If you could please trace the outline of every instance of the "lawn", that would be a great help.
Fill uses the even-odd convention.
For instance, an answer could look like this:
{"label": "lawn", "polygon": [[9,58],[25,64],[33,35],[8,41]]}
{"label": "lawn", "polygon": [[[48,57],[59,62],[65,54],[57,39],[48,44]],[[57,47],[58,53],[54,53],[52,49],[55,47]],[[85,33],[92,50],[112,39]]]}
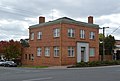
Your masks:
{"label": "lawn", "polygon": [[18,67],[29,68],[48,68],[48,66],[20,66]]}

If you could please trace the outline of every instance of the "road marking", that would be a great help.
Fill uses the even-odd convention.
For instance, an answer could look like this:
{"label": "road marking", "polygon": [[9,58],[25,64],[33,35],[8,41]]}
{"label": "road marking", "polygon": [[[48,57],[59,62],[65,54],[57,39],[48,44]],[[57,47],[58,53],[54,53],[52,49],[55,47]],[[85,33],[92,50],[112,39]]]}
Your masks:
{"label": "road marking", "polygon": [[38,81],[45,80],[49,80],[53,78],[51,77],[48,77],[44,78],[38,78],[34,79],[22,80],[23,81]]}

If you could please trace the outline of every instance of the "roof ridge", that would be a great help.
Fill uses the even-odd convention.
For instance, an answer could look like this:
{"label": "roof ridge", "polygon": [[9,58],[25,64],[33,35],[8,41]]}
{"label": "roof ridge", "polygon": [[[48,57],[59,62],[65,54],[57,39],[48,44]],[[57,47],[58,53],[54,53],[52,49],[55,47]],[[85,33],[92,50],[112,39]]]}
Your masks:
{"label": "roof ridge", "polygon": [[83,22],[72,19],[68,17],[63,17],[56,19],[52,21],[50,21],[43,23],[30,26],[30,28],[38,27],[43,26],[54,24],[57,24],[61,22],[64,23],[68,23],[81,25],[89,27],[98,27],[100,26],[96,24],[86,23],[88,22]]}

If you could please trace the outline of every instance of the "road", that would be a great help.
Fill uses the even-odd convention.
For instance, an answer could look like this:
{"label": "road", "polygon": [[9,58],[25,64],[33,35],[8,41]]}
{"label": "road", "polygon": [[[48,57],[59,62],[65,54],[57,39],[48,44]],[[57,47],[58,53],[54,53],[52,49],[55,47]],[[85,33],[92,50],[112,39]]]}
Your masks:
{"label": "road", "polygon": [[105,67],[89,68],[85,68],[69,69],[38,69],[22,68],[18,68],[10,67],[12,68],[4,67],[0,67],[0,81],[120,81],[120,66],[115,66],[113,67]]}

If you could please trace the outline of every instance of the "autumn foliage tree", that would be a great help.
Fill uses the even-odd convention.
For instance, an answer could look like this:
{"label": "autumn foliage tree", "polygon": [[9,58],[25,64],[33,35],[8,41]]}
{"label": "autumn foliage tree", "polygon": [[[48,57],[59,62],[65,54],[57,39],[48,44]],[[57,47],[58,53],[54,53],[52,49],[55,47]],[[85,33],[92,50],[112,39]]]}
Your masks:
{"label": "autumn foliage tree", "polygon": [[21,55],[21,46],[20,42],[12,40],[8,41],[4,41],[5,43],[6,44],[1,44],[0,51],[1,52],[4,54],[5,58],[9,60],[12,59],[16,59],[20,57]]}
{"label": "autumn foliage tree", "polygon": [[4,54],[5,53],[4,46],[5,48],[8,44],[8,42],[7,41],[0,41],[0,54]]}

